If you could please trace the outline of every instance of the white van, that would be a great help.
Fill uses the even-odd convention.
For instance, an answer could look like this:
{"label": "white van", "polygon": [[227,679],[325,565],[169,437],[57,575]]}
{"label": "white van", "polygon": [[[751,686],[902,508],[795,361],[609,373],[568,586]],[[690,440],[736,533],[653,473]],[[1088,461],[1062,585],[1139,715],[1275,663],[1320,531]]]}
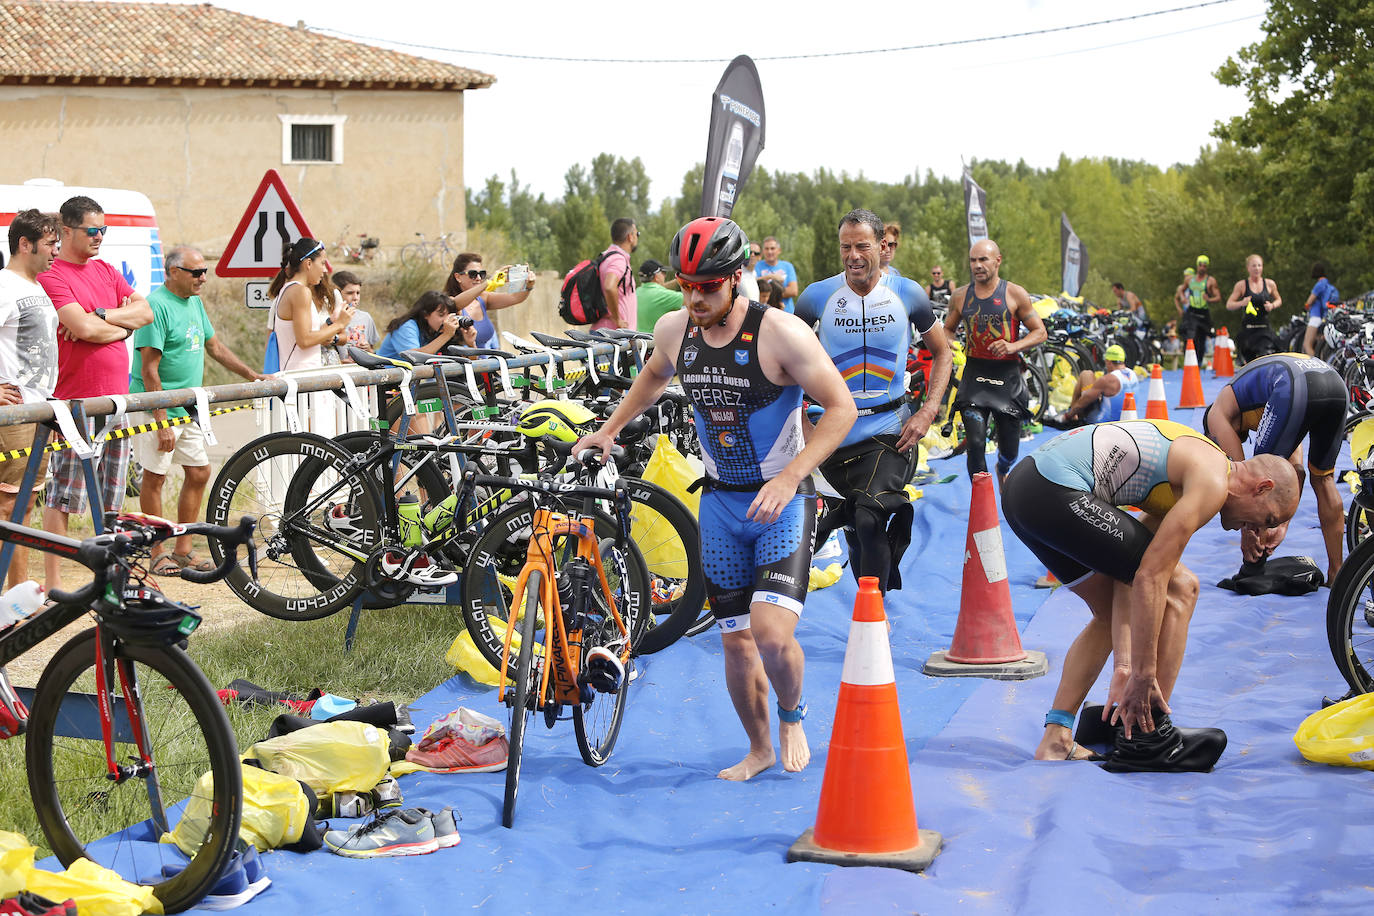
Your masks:
{"label": "white van", "polygon": [[71,197],[82,195],[92,198],[103,208],[109,229],[97,257],[119,269],[130,286],[145,297],[164,282],[163,250],[154,209],[148,197],[138,191],[119,189],[67,186],[55,179],[36,178],[19,185],[0,185],[0,248],[8,261],[8,229],[17,211],[32,208],[56,214],[63,203]]}

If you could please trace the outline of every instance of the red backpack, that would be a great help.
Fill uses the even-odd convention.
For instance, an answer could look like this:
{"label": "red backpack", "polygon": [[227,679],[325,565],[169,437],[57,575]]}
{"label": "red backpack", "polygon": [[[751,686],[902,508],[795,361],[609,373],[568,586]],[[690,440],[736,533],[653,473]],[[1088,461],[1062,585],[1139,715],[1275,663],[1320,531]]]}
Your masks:
{"label": "red backpack", "polygon": [[[568,272],[562,284],[558,312],[567,323],[575,325],[590,325],[609,316],[609,309],[601,282],[599,268],[613,250],[609,249],[591,259],[583,260]],[[625,273],[619,282],[623,285],[631,270],[627,258]]]}

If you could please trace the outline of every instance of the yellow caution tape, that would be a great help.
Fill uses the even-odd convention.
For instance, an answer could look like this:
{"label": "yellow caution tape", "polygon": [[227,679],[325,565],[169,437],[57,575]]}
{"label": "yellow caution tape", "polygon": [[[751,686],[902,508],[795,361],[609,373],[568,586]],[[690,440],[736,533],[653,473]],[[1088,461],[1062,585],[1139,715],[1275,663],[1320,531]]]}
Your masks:
{"label": "yellow caution tape", "polygon": [[[147,423],[136,426],[117,429],[103,436],[106,442],[171,427],[188,424],[195,419],[188,413],[185,416]],[[32,451],[32,447],[13,450],[0,450],[0,461],[17,460],[29,457]],[[44,447],[44,452],[51,453],[71,448],[66,439],[55,439]],[[253,408],[251,403],[211,410],[211,416],[217,416],[245,409]]]}

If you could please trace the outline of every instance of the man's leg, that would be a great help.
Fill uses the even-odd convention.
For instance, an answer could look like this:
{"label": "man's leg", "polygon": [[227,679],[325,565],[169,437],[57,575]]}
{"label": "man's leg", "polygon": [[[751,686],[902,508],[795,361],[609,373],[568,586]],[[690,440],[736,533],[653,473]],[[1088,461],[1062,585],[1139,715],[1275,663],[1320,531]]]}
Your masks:
{"label": "man's leg", "polygon": [[[1052,708],[1077,714],[1112,651],[1112,610],[1115,581],[1103,574],[1097,573],[1069,588],[1086,602],[1093,617],[1076,638],[1065,655],[1060,682],[1055,694]],[[1034,755],[1035,760],[1066,760],[1074,744],[1072,728],[1051,723],[1045,726],[1044,733]],[[1078,757],[1088,756],[1085,750]]]}
{"label": "man's leg", "polygon": [[1166,605],[1157,641],[1158,651],[1157,680],[1166,703],[1171,697],[1185,651],[1189,627],[1199,594],[1199,581],[1196,575],[1183,564],[1179,563],[1170,579],[1166,596]]}
{"label": "man's leg", "polygon": [[[191,523],[198,520],[204,493],[210,477],[210,464],[183,467],[184,475],[183,485],[179,499],[177,521],[181,523]],[[183,556],[189,556],[192,550],[192,539],[190,535],[177,537],[175,547],[177,552]]]}
{"label": "man's leg", "polygon": [[966,447],[966,462],[970,479],[976,474],[986,471],[986,445],[988,413],[984,408],[969,406],[961,409],[961,414],[964,427]]}
{"label": "man's leg", "polygon": [[995,416],[996,432],[998,447],[996,467],[999,490],[1007,475],[1019,455],[1019,451],[1022,422],[1019,415],[997,412]]}
{"label": "man's leg", "polygon": [[747,780],[772,766],[776,761],[770,732],[768,707],[769,689],[768,679],[751,629],[722,633],[722,642],[725,658],[726,684],[732,703],[749,739],[750,750],[741,762],[718,772],[718,778],[737,781]]}
{"label": "man's leg", "polygon": [[[49,592],[63,587],[59,556],[50,552],[44,552],[45,590]],[[67,514],[58,509],[45,506],[43,526],[44,530],[52,534],[66,536],[68,529]]]}

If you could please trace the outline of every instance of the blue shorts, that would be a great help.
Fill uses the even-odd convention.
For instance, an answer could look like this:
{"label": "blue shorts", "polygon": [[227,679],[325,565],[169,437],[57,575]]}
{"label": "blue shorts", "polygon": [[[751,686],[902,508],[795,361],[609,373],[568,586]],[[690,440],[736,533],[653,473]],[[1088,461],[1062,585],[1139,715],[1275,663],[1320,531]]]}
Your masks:
{"label": "blue shorts", "polygon": [[809,584],[809,574],[816,523],[816,496],[797,494],[774,522],[765,525],[744,517],[757,493],[709,490],[703,493],[699,511],[702,560],[708,595],[717,624],[725,631],[749,628],[750,605],[754,602],[772,603],[800,615]]}

